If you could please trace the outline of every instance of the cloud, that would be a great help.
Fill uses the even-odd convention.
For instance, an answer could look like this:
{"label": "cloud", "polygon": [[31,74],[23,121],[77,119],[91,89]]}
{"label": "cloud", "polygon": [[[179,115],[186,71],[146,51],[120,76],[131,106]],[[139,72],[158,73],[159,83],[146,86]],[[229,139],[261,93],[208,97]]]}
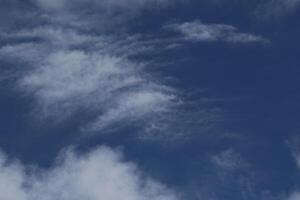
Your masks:
{"label": "cloud", "polygon": [[[287,141],[287,144],[291,151],[291,154],[294,159],[294,161],[299,171],[300,169],[300,137],[298,136],[296,136],[291,139],[292,140]],[[299,189],[293,189],[288,195],[285,199],[288,200],[300,200],[300,193]]]}
{"label": "cloud", "polygon": [[98,7],[98,9],[105,9],[105,10],[122,8],[123,9],[128,9],[133,10],[134,8],[138,8],[147,5],[160,5],[164,4],[168,2],[168,0],[70,0],[55,0],[51,1],[43,0],[34,0],[35,3],[41,7],[48,10],[55,10],[68,9],[72,7],[77,7],[75,6],[85,3],[83,4],[88,4],[93,5]]}
{"label": "cloud", "polygon": [[212,163],[219,168],[225,170],[233,171],[241,168],[245,168],[246,166],[245,162],[237,152],[236,153],[233,149],[229,149],[224,151],[219,154],[213,155],[211,158]]}
{"label": "cloud", "polygon": [[205,24],[200,21],[195,21],[182,23],[180,24],[170,24],[165,27],[167,28],[176,31],[183,35],[186,40],[197,42],[206,42],[223,41],[231,43],[244,43],[263,42],[267,42],[267,40],[260,36],[248,33],[243,33],[238,31],[236,27],[230,25],[220,24]]}
{"label": "cloud", "polygon": [[107,147],[101,147],[87,154],[80,155],[68,149],[60,158],[55,166],[47,170],[41,169],[29,170],[20,164],[10,162],[2,155],[0,158],[0,199],[11,200],[79,200],[85,199],[94,200],[114,200],[118,199],[131,200],[178,200],[179,198],[177,194],[160,183],[150,178],[139,170],[135,164],[124,161],[122,154]]}
{"label": "cloud", "polygon": [[276,17],[278,17],[286,15],[293,13],[299,8],[300,4],[300,0],[270,0],[268,1],[263,2],[265,3],[260,4],[256,10],[256,15],[257,13],[258,18],[264,19],[268,19]]}
{"label": "cloud", "polygon": [[[213,108],[192,108],[187,115],[184,101],[180,91],[167,84],[164,77],[150,72],[152,65],[156,65],[155,60],[149,59],[149,55],[161,53],[178,38],[167,38],[138,34],[127,34],[121,31],[111,32],[106,29],[101,31],[85,27],[89,22],[89,16],[83,16],[83,28],[71,25],[75,21],[67,17],[65,23],[53,21],[40,25],[27,26],[0,32],[0,37],[6,42],[0,48],[0,58],[13,64],[12,72],[16,80],[16,89],[32,100],[30,107],[32,112],[30,117],[40,120],[48,120],[60,123],[67,119],[74,119],[79,116],[83,119],[77,126],[83,133],[89,131],[99,133],[105,133],[109,131],[126,127],[142,129],[141,138],[148,138],[154,134],[161,136],[168,134],[185,136],[194,133],[198,133],[200,128],[206,131],[219,119],[220,113]],[[77,11],[77,5],[83,4],[82,8],[89,7],[94,3],[96,11],[103,7],[106,13],[110,9],[124,9],[130,1],[90,1],[86,2],[74,0],[74,5],[68,2],[54,2],[39,1],[40,6],[53,7],[40,12],[47,16],[60,16],[60,12],[69,15],[69,9],[77,15],[81,10]],[[163,5],[165,1],[137,1],[139,5]],[[142,57],[146,54],[146,59]]]}
{"label": "cloud", "polygon": [[139,121],[168,111],[178,101],[176,91],[170,87],[166,86],[159,78],[147,73],[148,64],[142,61],[138,61],[128,58],[136,52],[140,53],[144,48],[144,44],[139,42],[136,37],[122,37],[108,36],[101,34],[94,35],[81,32],[75,29],[49,25],[10,33],[2,34],[11,40],[25,40],[31,42],[17,42],[0,47],[0,56],[4,59],[14,62],[18,61],[20,65],[27,66],[19,76],[17,83],[18,90],[33,96],[38,105],[34,111],[37,118],[52,118],[59,122],[75,114],[80,110],[86,113],[92,113],[96,118],[89,123],[91,127],[86,127],[83,129],[96,131],[101,130],[121,121]]}
{"label": "cloud", "polygon": [[47,14],[42,16],[52,23],[58,23],[83,29],[91,29],[103,31],[109,29],[116,29],[120,30],[122,26],[135,17],[140,14],[143,10],[148,9],[157,8],[159,9],[165,7],[171,3],[174,3],[174,1],[166,0],[56,0],[52,1],[42,0],[31,0],[39,9],[40,7],[42,13]]}
{"label": "cloud", "polygon": [[23,188],[25,177],[23,170],[21,166],[15,163],[14,164],[10,163],[7,163],[5,156],[2,154],[0,154],[0,199],[11,200],[27,200],[26,193]]}
{"label": "cloud", "polygon": [[287,144],[291,151],[291,153],[298,168],[300,169],[300,138],[299,136],[295,136],[294,138],[293,136],[293,139],[288,141]]}
{"label": "cloud", "polygon": [[288,200],[299,200],[300,198],[300,192],[295,192],[291,194],[287,199]]}
{"label": "cloud", "polygon": [[166,93],[161,91],[141,90],[140,92],[136,91],[132,92],[132,94],[127,94],[121,98],[122,100],[117,103],[116,107],[113,108],[106,111],[104,115],[101,116],[90,125],[90,130],[98,130],[106,127],[111,124],[115,122],[122,121],[127,118],[127,120],[133,122],[141,118],[146,118],[152,115],[156,116],[157,113],[163,113],[169,111],[170,103],[177,98],[171,94]]}

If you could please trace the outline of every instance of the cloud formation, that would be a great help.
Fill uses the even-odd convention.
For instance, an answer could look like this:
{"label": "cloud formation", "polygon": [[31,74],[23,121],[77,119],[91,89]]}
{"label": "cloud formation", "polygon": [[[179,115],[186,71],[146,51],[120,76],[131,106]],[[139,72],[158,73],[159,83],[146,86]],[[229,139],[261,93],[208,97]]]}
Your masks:
{"label": "cloud formation", "polygon": [[[84,120],[78,126],[82,132],[106,133],[120,127],[142,128],[141,134],[146,134],[148,138],[153,132],[161,136],[166,134],[189,135],[200,132],[199,126],[206,131],[211,126],[211,122],[215,122],[220,113],[213,108],[204,108],[190,109],[190,114],[186,112],[184,96],[180,91],[167,84],[162,76],[149,72],[154,62],[149,57],[149,52],[157,54],[171,47],[174,41],[180,43],[182,39],[147,35],[142,34],[126,33],[119,31],[119,26],[115,26],[118,30],[114,31],[107,29],[105,23],[114,24],[114,19],[107,18],[108,14],[114,16],[119,14],[119,8],[125,15],[120,18],[127,20],[127,13],[136,6],[140,9],[145,9],[154,6],[158,7],[168,4],[168,0],[160,0],[86,1],[77,0],[67,1],[51,1],[38,0],[33,1],[40,9],[40,16],[44,19],[51,19],[44,23],[21,27],[17,29],[1,30],[0,37],[4,42],[0,48],[0,58],[14,64],[12,72],[16,81],[16,88],[32,100],[32,115],[38,119],[50,119],[56,122],[63,122],[67,119],[80,115]],[[100,19],[96,24],[90,20],[90,16]],[[83,14],[85,9],[90,11],[88,15]],[[81,24],[77,27],[73,22]],[[95,31],[94,27],[102,27]],[[141,58],[147,53],[146,59]],[[105,21],[103,25],[101,20]]]}
{"label": "cloud formation", "polygon": [[220,24],[205,24],[200,21],[196,20],[191,22],[186,22],[179,24],[170,24],[166,26],[167,28],[181,33],[186,40],[197,42],[207,42],[222,41],[232,43],[244,43],[263,42],[267,42],[267,40],[261,36],[248,33],[243,33],[238,31],[236,27],[230,25]]}
{"label": "cloud formation", "polygon": [[19,60],[23,65],[28,66],[19,79],[18,86],[20,90],[33,95],[36,99],[38,104],[39,116],[49,117],[54,116],[58,121],[75,113],[80,110],[88,111],[98,115],[96,120],[92,124],[92,130],[100,130],[119,120],[142,119],[147,116],[166,112],[177,101],[176,92],[171,88],[163,84],[156,78],[147,73],[145,69],[147,64],[143,62],[138,62],[128,58],[130,55],[143,48],[133,38],[130,43],[123,39],[99,35],[84,34],[72,29],[50,26],[36,28],[31,30],[22,30],[4,36],[15,40],[22,39],[33,40],[29,42],[6,45],[0,48],[0,54],[3,59],[7,59],[15,61]]}
{"label": "cloud formation", "polygon": [[80,200],[84,199],[95,200],[114,200],[118,199],[131,200],[177,200],[180,198],[174,192],[160,183],[149,178],[144,174],[132,163],[124,161],[122,154],[107,147],[101,147],[85,155],[79,155],[68,149],[60,158],[56,166],[48,170],[36,169],[28,173],[23,165],[16,163],[8,162],[6,158],[1,154],[0,159],[0,199],[11,200]]}

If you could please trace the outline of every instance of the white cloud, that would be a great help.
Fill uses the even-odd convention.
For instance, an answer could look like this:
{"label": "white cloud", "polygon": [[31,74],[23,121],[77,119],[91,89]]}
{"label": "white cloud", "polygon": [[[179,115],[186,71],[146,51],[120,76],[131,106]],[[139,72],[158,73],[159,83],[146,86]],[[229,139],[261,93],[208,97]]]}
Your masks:
{"label": "white cloud", "polygon": [[170,24],[166,26],[169,29],[174,30],[180,33],[184,36],[185,39],[193,41],[205,41],[209,42],[216,41],[222,41],[234,43],[243,43],[262,42],[266,42],[267,40],[260,36],[248,33],[245,33],[239,32],[237,28],[233,26],[229,25],[221,24],[205,24],[200,21],[194,21],[190,22],[186,22],[181,24]]}
{"label": "white cloud", "polygon": [[59,122],[80,110],[93,113],[97,119],[90,123],[93,128],[86,128],[94,131],[96,127],[100,130],[114,123],[122,121],[139,120],[143,120],[147,117],[165,112],[176,102],[176,92],[163,84],[155,77],[149,75],[145,69],[147,64],[129,59],[128,57],[136,51],[140,52],[144,45],[135,41],[134,37],[129,39],[116,38],[100,35],[93,35],[80,33],[74,29],[50,26],[44,26],[29,30],[21,30],[15,33],[7,34],[11,39],[30,38],[35,38],[38,42],[11,44],[0,48],[0,56],[4,59],[8,59],[14,61],[18,60],[25,65],[29,65],[29,67],[22,70],[22,74],[18,81],[18,86],[21,91],[34,96],[38,105],[37,109],[33,112],[38,113],[37,118],[46,117],[52,117]]}
{"label": "white cloud", "polygon": [[48,55],[43,61],[40,66],[24,76],[19,82],[20,86],[29,91],[33,92],[36,97],[40,100],[43,105],[47,107],[56,106],[62,107],[79,106],[86,105],[88,108],[92,102],[95,106],[108,99],[113,98],[113,94],[116,90],[128,87],[140,83],[141,79],[138,75],[138,69],[135,69],[135,65],[124,59],[108,55],[95,54],[77,50],[62,50]]}
{"label": "white cloud", "polygon": [[10,59],[8,60],[16,61],[16,57],[18,61],[31,62],[35,62],[41,59],[41,52],[46,53],[44,48],[39,45],[35,43],[23,43],[19,44],[9,44],[4,46],[0,48],[0,56],[7,60]]}
{"label": "white cloud", "polygon": [[147,79],[141,75],[141,66],[126,59],[109,55],[103,55],[95,53],[89,53],[81,51],[68,51],[61,51],[50,54],[44,59],[42,65],[27,74],[19,81],[20,87],[35,95],[47,115],[61,116],[65,114],[71,114],[78,109],[83,108],[87,110],[97,111],[101,113],[99,122],[102,128],[103,123],[109,124],[118,120],[134,117],[138,119],[145,115],[163,111],[171,104],[175,97],[164,90],[164,86],[152,83],[149,84]]}
{"label": "white cloud", "polygon": [[79,155],[69,150],[61,157],[57,165],[52,168],[47,170],[37,169],[29,174],[25,172],[25,168],[21,165],[12,163],[8,163],[6,159],[1,155],[0,160],[0,199],[11,200],[80,200],[84,199],[95,200],[114,200],[118,199],[131,200],[175,200],[179,199],[175,193],[160,183],[149,178],[144,174],[132,163],[124,161],[122,155],[118,152],[106,147],[102,147],[85,155]]}
{"label": "white cloud", "polygon": [[139,119],[147,119],[147,117],[154,115],[154,116],[158,113],[163,113],[169,111],[170,103],[176,98],[174,95],[165,93],[162,91],[152,91],[147,89],[147,90],[129,92],[124,95],[120,97],[120,100],[115,107],[106,111],[104,115],[100,116],[96,121],[91,124],[90,130],[98,130],[106,127],[113,123],[126,119],[129,121],[133,122]]}
{"label": "white cloud", "polygon": [[[85,121],[78,125],[84,131],[90,130],[99,133],[107,132],[111,128],[126,126],[137,126],[143,130],[141,138],[152,137],[153,133],[157,135],[163,135],[170,132],[174,135],[189,135],[193,132],[199,132],[199,126],[206,131],[216,119],[216,112],[208,110],[191,110],[191,114],[183,114],[185,109],[177,110],[181,102],[177,90],[164,84],[164,78],[148,73],[152,60],[145,61],[140,59],[132,59],[133,55],[142,55],[150,52],[159,53],[164,48],[178,38],[169,39],[152,37],[148,35],[128,35],[124,33],[114,33],[107,31],[92,31],[93,29],[84,30],[70,25],[71,21],[67,19],[67,26],[56,22],[30,28],[19,29],[11,32],[1,32],[0,36],[12,42],[0,48],[0,57],[15,63],[13,73],[19,73],[13,78],[17,79],[17,89],[28,96],[33,97],[32,114],[38,120],[47,118],[55,122],[62,122],[80,114]],[[129,1],[98,1],[92,1],[87,3],[109,4],[113,7],[128,6]],[[159,4],[164,1],[138,1],[141,5]],[[191,127],[190,131],[186,130],[186,126]],[[79,0],[75,3],[81,3],[86,4]],[[66,4],[60,2],[58,6]],[[190,116],[197,116],[190,120]],[[55,1],[50,3],[54,5]]]}
{"label": "white cloud", "polygon": [[68,45],[77,45],[89,43],[93,42],[97,42],[97,38],[98,37],[81,33],[80,33],[72,29],[59,27],[60,26],[51,26],[47,25],[49,26],[44,26],[38,27],[34,29],[28,30],[29,29],[20,30],[17,32],[9,35],[6,37],[21,38],[38,38],[46,40],[54,45],[59,46],[65,45],[64,46],[68,47]]}
{"label": "white cloud", "polygon": [[7,163],[5,156],[2,154],[0,154],[0,199],[11,200],[27,200],[26,192],[23,189],[23,185],[25,176],[23,172],[23,169],[17,164],[15,164]]}

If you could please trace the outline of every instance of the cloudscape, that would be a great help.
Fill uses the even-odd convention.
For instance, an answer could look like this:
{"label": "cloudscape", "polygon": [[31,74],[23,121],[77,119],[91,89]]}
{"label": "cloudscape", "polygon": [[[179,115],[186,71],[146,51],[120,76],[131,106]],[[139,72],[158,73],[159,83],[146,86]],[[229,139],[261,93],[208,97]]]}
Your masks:
{"label": "cloudscape", "polygon": [[300,103],[299,34],[300,0],[294,0],[115,0],[0,0],[0,200],[214,200],[300,200]]}

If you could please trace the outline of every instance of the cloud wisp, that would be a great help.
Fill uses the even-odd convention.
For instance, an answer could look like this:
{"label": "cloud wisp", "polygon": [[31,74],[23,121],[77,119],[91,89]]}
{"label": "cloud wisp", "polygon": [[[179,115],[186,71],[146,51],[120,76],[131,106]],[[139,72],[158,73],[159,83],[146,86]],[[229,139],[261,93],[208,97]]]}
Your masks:
{"label": "cloud wisp", "polygon": [[[160,35],[156,36],[136,33],[127,33],[117,28],[114,17],[107,17],[122,14],[123,23],[133,15],[138,15],[137,11],[127,5],[130,3],[139,10],[155,7],[163,7],[171,2],[166,0],[159,0],[85,1],[80,0],[64,1],[54,1],[34,0],[35,5],[39,8],[38,12],[45,23],[39,23],[14,29],[1,30],[0,37],[3,41],[8,41],[0,45],[0,58],[14,64],[12,71],[15,76],[17,90],[31,98],[32,116],[39,120],[44,119],[60,123],[68,119],[73,119],[80,115],[83,119],[77,128],[83,133],[107,133],[116,128],[128,127],[142,129],[142,138],[147,138],[155,132],[157,136],[172,132],[173,135],[189,135],[193,132],[198,133],[202,129],[210,129],[211,122],[215,122],[219,114],[218,110],[202,108],[192,109],[187,113],[185,98],[179,90],[169,85],[163,77],[150,71],[155,58],[149,58],[149,53],[157,54],[169,48],[174,48],[174,44],[196,39],[186,31],[185,39],[176,37],[166,38]],[[226,27],[232,36],[226,36],[228,40],[237,41],[246,40],[250,41],[259,40],[255,36],[239,33],[231,26]],[[174,30],[179,31],[180,27],[197,26],[196,22],[179,25],[170,25]],[[114,32],[106,26],[106,22],[115,27]],[[89,18],[92,16],[102,20],[95,22]],[[90,14],[83,14],[85,9],[89,10]],[[214,40],[222,40],[218,34]],[[148,58],[141,58],[147,53]],[[71,23],[80,23],[76,25]]]}
{"label": "cloud wisp", "polygon": [[211,158],[212,163],[217,167],[228,171],[233,171],[237,169],[242,168],[246,166],[245,162],[238,153],[236,153],[233,149],[229,149],[219,153],[221,154],[213,155]]}
{"label": "cloud wisp", "polygon": [[[7,45],[0,48],[0,53],[4,59],[18,60],[24,65],[28,65],[27,69],[19,79],[18,86],[20,90],[33,95],[37,99],[39,113],[45,117],[53,116],[57,119],[60,120],[73,114],[80,110],[88,111],[98,116],[96,122],[92,123],[92,129],[97,130],[102,129],[119,120],[126,119],[141,119],[146,116],[167,112],[172,105],[176,104],[177,99],[175,90],[165,85],[146,72],[147,63],[142,62],[138,62],[128,58],[134,50],[129,50],[133,47],[127,46],[125,39],[121,41],[117,38],[111,38],[100,35],[95,36],[87,34],[82,34],[72,29],[57,28],[50,26],[36,28],[33,30],[25,30],[10,34],[10,37],[15,39],[22,38],[35,38],[37,42],[22,43]],[[137,47],[134,51],[140,51]],[[140,46],[137,41],[136,47]]]}
{"label": "cloud wisp", "polygon": [[2,153],[0,157],[0,199],[11,200],[83,200],[81,199],[98,200],[102,199],[109,200],[123,199],[126,200],[178,200],[179,198],[177,194],[162,184],[150,178],[139,170],[135,164],[124,161],[122,154],[107,147],[101,147],[85,155],[79,155],[73,151],[67,149],[61,156],[56,165],[50,169],[46,170],[36,168],[32,170],[27,169],[19,163],[9,162]]}
{"label": "cloud wisp", "polygon": [[205,24],[198,20],[194,21],[181,23],[170,24],[165,27],[168,29],[173,30],[182,34],[185,39],[189,41],[196,42],[209,42],[222,41],[230,43],[264,43],[268,41],[268,40],[258,35],[247,33],[239,32],[237,28],[233,26],[229,25],[221,24]]}
{"label": "cloud wisp", "polygon": [[144,10],[151,9],[160,9],[174,3],[176,1],[164,0],[102,0],[98,1],[92,0],[56,0],[52,1],[42,0],[31,0],[37,7],[41,9],[42,13],[47,14],[43,16],[51,22],[61,24],[86,30],[90,30],[91,29],[101,31],[107,31],[107,29],[116,29],[119,31],[123,25],[127,22],[131,20],[138,15]]}

